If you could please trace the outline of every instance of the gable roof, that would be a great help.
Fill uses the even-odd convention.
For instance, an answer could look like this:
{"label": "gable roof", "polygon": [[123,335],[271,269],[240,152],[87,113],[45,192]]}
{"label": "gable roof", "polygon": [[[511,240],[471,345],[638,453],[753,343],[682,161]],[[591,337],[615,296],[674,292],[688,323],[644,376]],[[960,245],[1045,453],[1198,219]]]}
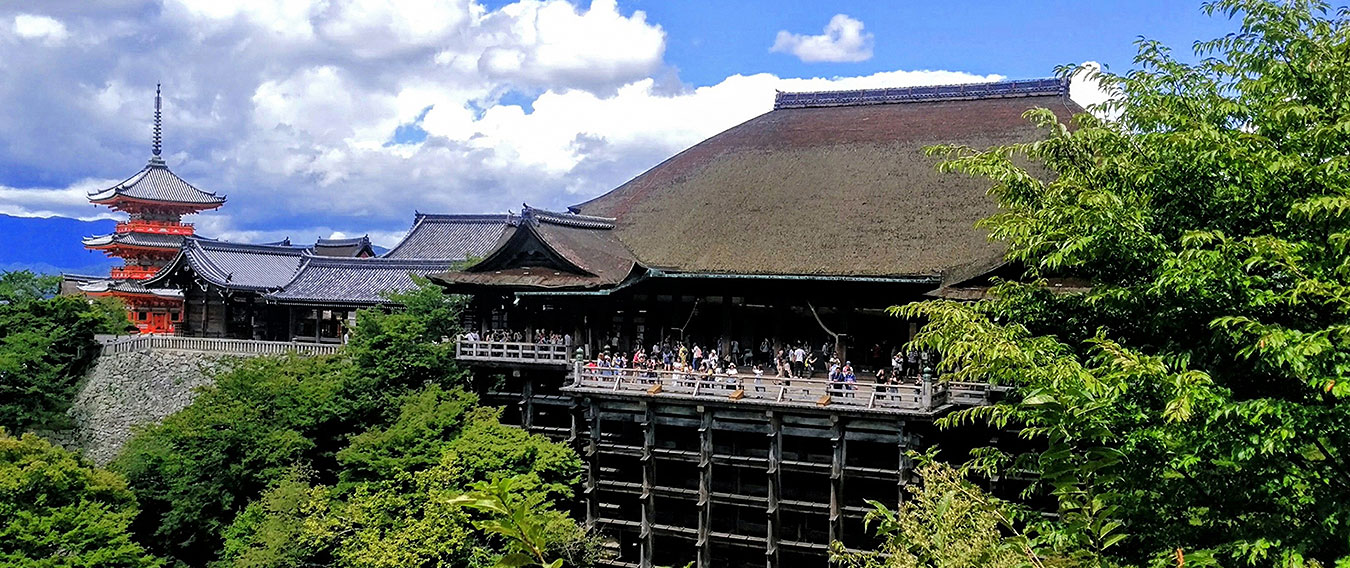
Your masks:
{"label": "gable roof", "polygon": [[187,266],[199,277],[214,285],[233,290],[254,291],[268,291],[278,289],[293,278],[304,259],[305,248],[289,246],[264,245],[233,243],[186,236],[179,254],[153,277],[142,282],[147,287],[159,286],[173,273]]}
{"label": "gable roof", "polygon": [[154,156],[141,171],[116,185],[105,189],[91,192],[87,195],[91,202],[103,204],[112,202],[119,197],[148,201],[195,205],[210,208],[218,207],[226,201],[226,197],[198,189],[171,172],[160,156]]}
{"label": "gable roof", "polygon": [[391,303],[384,297],[387,292],[406,292],[417,288],[411,275],[426,276],[447,270],[452,261],[441,259],[342,258],[306,255],[296,275],[279,290],[265,295],[266,299],[282,303],[302,303],[332,305],[373,305]]}
{"label": "gable roof", "polygon": [[320,256],[345,257],[374,256],[374,250],[372,244],[367,235],[362,237],[341,239],[318,239],[312,249],[314,254]]}
{"label": "gable roof", "polygon": [[441,259],[462,260],[482,256],[491,250],[508,224],[509,215],[441,215],[416,213],[413,225],[406,236],[382,257],[389,258],[418,259]]}
{"label": "gable roof", "polygon": [[616,218],[615,234],[643,265],[670,272],[877,277],[938,276],[947,269],[1002,256],[1003,248],[974,227],[975,222],[996,212],[996,202],[986,194],[989,181],[935,171],[938,159],[926,156],[923,148],[937,144],[958,144],[981,148],[1043,137],[1021,114],[1034,107],[1049,107],[1063,120],[1083,110],[1068,99],[1066,82],[1051,79],[971,85],[806,93],[779,93],[774,109],[691,147],[611,191],[571,209],[579,213]]}
{"label": "gable roof", "polygon": [[519,289],[558,289],[597,288],[615,285],[629,278],[640,265],[614,233],[614,219],[601,217],[548,211],[526,206],[519,217],[513,217],[497,243],[480,261],[463,270],[435,275],[431,279],[446,284],[468,286],[503,286]]}

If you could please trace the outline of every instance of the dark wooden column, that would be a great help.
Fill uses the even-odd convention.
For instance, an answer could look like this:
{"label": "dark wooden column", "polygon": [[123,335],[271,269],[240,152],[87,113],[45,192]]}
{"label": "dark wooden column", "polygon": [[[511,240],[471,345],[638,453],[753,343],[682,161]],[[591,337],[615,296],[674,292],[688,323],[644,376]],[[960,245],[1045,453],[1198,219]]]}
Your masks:
{"label": "dark wooden column", "polygon": [[641,517],[639,563],[640,568],[652,568],[654,545],[653,525],[655,521],[655,504],[653,488],[656,484],[655,475],[655,463],[653,452],[656,439],[654,410],[645,401],[642,405],[644,411],[642,425],[644,435],[641,459],[642,469]]}
{"label": "dark wooden column", "polygon": [[830,475],[829,538],[831,542],[842,540],[843,478],[843,472],[846,455],[845,454],[844,424],[838,415],[832,415],[831,420],[833,424],[831,430],[832,457]]}
{"label": "dark wooden column", "polygon": [[897,473],[898,496],[897,505],[906,501],[909,497],[907,490],[912,469],[912,461],[907,452],[910,449],[909,438],[905,428],[906,422],[902,420],[897,424],[899,455]]}
{"label": "dark wooden column", "polygon": [[599,495],[597,489],[599,477],[599,455],[598,446],[601,436],[601,423],[600,414],[592,400],[587,400],[586,409],[590,424],[588,440],[586,448],[586,476],[584,489],[586,504],[586,515],[585,524],[588,529],[596,527],[599,516]]}
{"label": "dark wooden column", "polygon": [[781,521],[779,513],[779,502],[781,498],[781,475],[780,471],[782,456],[782,420],[780,416],[772,411],[768,411],[770,430],[767,434],[769,438],[769,446],[767,460],[767,479],[768,491],[766,512],[767,520],[766,543],[765,557],[766,561],[766,568],[778,568],[780,564],[780,558],[778,549]]}
{"label": "dark wooden column", "polygon": [[521,374],[521,398],[519,404],[522,426],[528,433],[533,425],[534,418],[533,383],[532,377],[527,373],[518,370],[514,372]]}
{"label": "dark wooden column", "polygon": [[697,539],[697,568],[714,568],[711,557],[711,541],[710,537],[712,508],[711,496],[712,490],[712,465],[713,443],[712,436],[713,416],[710,410],[703,406],[699,406],[698,410],[701,416],[699,462],[699,492],[698,496],[699,520]]}

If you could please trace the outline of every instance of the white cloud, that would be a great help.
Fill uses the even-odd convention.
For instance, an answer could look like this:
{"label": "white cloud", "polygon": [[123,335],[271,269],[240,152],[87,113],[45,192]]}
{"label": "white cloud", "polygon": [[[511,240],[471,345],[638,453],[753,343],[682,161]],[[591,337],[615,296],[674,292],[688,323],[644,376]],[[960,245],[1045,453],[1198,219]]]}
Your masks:
{"label": "white cloud", "polygon": [[88,221],[92,220],[117,218],[119,216],[105,207],[96,207],[90,204],[87,197],[89,192],[110,187],[121,180],[100,180],[86,179],[77,182],[66,188],[15,188],[0,184],[0,214],[22,217],[66,217]]}
{"label": "white cloud", "polygon": [[791,33],[785,30],[780,30],[770,51],[793,54],[804,62],[857,62],[869,60],[873,54],[873,34],[864,31],[864,23],[844,14],[837,14],[831,18],[821,35],[807,35]]}
{"label": "white cloud", "polygon": [[60,21],[47,16],[24,14],[18,14],[13,19],[12,30],[20,38],[40,40],[51,45],[61,44],[69,35],[66,26]]}
{"label": "white cloud", "polygon": [[[203,235],[242,241],[309,240],[322,236],[370,234],[379,245],[391,246],[410,225],[413,212],[501,212],[525,203],[558,209],[603,193],[688,146],[770,109],[775,90],[818,90],[988,81],[1002,78],[947,71],[895,71],[856,77],[782,78],[769,74],[733,75],[710,86],[679,85],[665,61],[665,31],[638,11],[626,14],[611,0],[596,0],[583,9],[562,0],[523,0],[492,11],[474,1],[430,2],[419,12],[406,3],[347,0],[278,3],[171,0],[155,18],[115,5],[97,14],[62,15],[69,36],[81,38],[60,52],[21,46],[0,59],[5,75],[35,78],[23,89],[0,88],[0,109],[24,109],[0,119],[0,140],[23,140],[25,144],[0,145],[0,213],[26,216],[109,217],[108,210],[88,205],[84,194],[135,173],[147,159],[154,83],[165,83],[165,150],[172,170],[201,189],[229,195],[225,208],[191,218]],[[0,23],[10,19],[0,3]]]}
{"label": "white cloud", "polygon": [[1082,64],[1079,70],[1071,77],[1069,86],[1070,98],[1076,103],[1086,109],[1091,110],[1099,116],[1105,116],[1101,109],[1092,108],[1107,101],[1117,95],[1111,89],[1102,84],[1098,75],[1101,71],[1101,65],[1094,61],[1089,61]]}

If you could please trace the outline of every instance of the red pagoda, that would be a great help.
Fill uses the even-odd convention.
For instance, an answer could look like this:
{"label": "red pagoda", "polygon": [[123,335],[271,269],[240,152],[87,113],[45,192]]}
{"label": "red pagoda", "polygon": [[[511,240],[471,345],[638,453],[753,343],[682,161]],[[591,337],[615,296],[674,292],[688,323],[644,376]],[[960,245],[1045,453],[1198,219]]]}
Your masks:
{"label": "red pagoda", "polygon": [[170,171],[161,155],[161,95],[157,85],[152,142],[152,155],[147,165],[138,173],[115,186],[88,194],[90,202],[129,214],[129,219],[117,224],[113,234],[84,238],[85,248],[104,251],[108,256],[122,258],[125,265],[112,269],[109,279],[90,282],[79,288],[90,296],[115,296],[126,304],[129,318],[141,333],[173,333],[183,314],[182,291],[144,288],[138,283],[153,276],[177,254],[185,237],[194,235],[194,226],[182,222],[182,216],[218,208],[225,203],[226,198],[196,188]]}

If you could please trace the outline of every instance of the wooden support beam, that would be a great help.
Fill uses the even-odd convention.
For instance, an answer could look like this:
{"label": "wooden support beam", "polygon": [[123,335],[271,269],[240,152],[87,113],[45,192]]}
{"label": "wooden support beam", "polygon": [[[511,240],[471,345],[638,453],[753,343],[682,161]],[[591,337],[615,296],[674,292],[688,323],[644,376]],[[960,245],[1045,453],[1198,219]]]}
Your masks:
{"label": "wooden support beam", "polygon": [[829,480],[830,488],[829,519],[829,538],[830,542],[842,540],[843,476],[843,470],[846,456],[845,452],[846,446],[843,421],[836,415],[831,417],[833,424],[830,436],[832,447],[832,455]]}
{"label": "wooden support beam", "polygon": [[778,550],[781,521],[779,510],[779,502],[781,498],[781,473],[780,466],[782,458],[782,418],[776,413],[770,410],[767,414],[771,430],[767,434],[769,441],[767,473],[768,492],[766,509],[767,523],[765,556],[766,568],[780,568],[780,555]]}
{"label": "wooden support beam", "polygon": [[590,424],[586,454],[586,478],[585,485],[586,515],[585,524],[588,529],[593,529],[599,516],[599,495],[597,489],[599,478],[599,442],[601,435],[601,418],[593,400],[587,399],[586,404]]}
{"label": "wooden support beam", "polygon": [[655,499],[653,490],[655,483],[655,462],[653,452],[656,440],[654,413],[650,405],[644,403],[644,416],[641,424],[644,434],[642,453],[640,459],[642,468],[640,545],[639,568],[653,568],[654,538],[652,526],[655,522]]}
{"label": "wooden support beam", "polygon": [[699,519],[697,541],[697,568],[714,568],[711,556],[711,541],[710,536],[712,519],[712,492],[713,416],[711,410],[700,405],[698,409],[701,415],[699,462],[699,486],[698,501]]}
{"label": "wooden support beam", "polygon": [[521,416],[522,427],[528,432],[533,425],[534,412],[533,395],[534,387],[532,378],[518,370],[513,372],[521,375],[522,385],[522,390],[521,399],[519,405]]}
{"label": "wooden support beam", "polygon": [[896,429],[900,433],[898,442],[899,456],[897,471],[897,478],[898,494],[897,505],[906,501],[909,497],[907,489],[912,470],[912,460],[907,453],[910,448],[909,437],[905,429],[906,421],[900,421]]}

